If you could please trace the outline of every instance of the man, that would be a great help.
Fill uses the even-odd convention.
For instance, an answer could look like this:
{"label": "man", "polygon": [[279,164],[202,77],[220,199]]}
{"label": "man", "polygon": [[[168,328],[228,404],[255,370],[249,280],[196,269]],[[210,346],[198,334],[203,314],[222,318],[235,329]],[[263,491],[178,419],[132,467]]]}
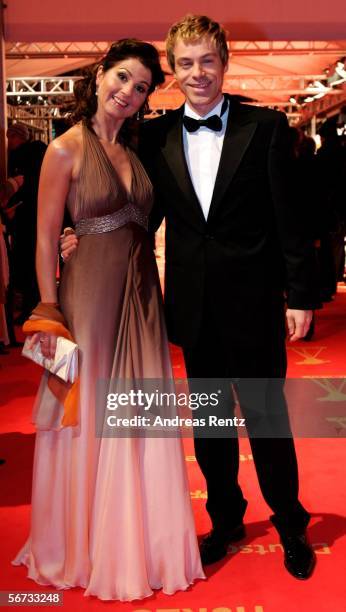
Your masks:
{"label": "man", "polygon": [[19,175],[8,179],[2,184],[0,184],[0,354],[8,354],[5,345],[15,346],[18,344],[16,340],[15,335],[12,310],[8,308],[8,297],[12,298],[13,292],[13,287],[11,293],[11,280],[9,263],[11,258],[9,239],[7,232],[7,224],[9,224],[15,213],[15,207],[10,208],[6,208],[9,201],[23,185],[23,176]]}
{"label": "man", "polygon": [[46,144],[39,140],[30,141],[29,129],[23,124],[18,122],[10,125],[7,131],[8,147],[8,166],[9,176],[24,175],[24,184],[11,201],[11,205],[17,205],[16,211],[11,227],[13,247],[12,253],[14,285],[22,293],[22,311],[15,322],[23,323],[28,317],[39,299],[39,292],[36,277],[35,263],[36,237],[37,196],[40,170],[46,148]]}
{"label": "man", "polygon": [[[165,216],[166,235],[165,309],[170,340],[183,348],[188,377],[192,379],[243,377],[263,380],[284,378],[286,369],[284,310],[284,288],[288,297],[287,321],[291,341],[304,336],[310,324],[312,308],[318,306],[314,293],[314,274],[313,249],[300,234],[298,213],[293,208],[287,173],[285,143],[288,127],[286,118],[282,113],[240,104],[231,97],[222,94],[222,84],[228,61],[225,31],[208,17],[188,15],[170,29],[167,39],[168,62],[187,101],[183,107],[143,125],[141,156],[154,185],[156,202],[152,216],[153,229],[157,228]],[[298,475],[294,445],[291,436],[281,437],[279,431],[272,431],[272,437],[254,437],[249,439],[262,492],[273,513],[272,520],[279,532],[284,549],[286,567],[296,578],[308,578],[313,571],[315,556],[304,535],[310,517],[298,500]],[[212,563],[226,556],[228,544],[245,536],[243,518],[247,503],[238,484],[239,451],[237,438],[195,438],[196,458],[207,481],[208,495],[207,508],[214,528],[202,543],[201,553],[203,564]],[[287,432],[289,425],[281,386],[276,386],[276,396]],[[74,248],[73,238],[65,239],[64,257]],[[264,393],[273,389],[269,381]]]}

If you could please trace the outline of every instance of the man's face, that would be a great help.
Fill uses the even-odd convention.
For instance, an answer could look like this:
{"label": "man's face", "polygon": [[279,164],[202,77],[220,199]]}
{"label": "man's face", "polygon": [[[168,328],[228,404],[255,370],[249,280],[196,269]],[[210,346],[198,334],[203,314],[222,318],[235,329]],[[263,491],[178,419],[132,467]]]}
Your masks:
{"label": "man's face", "polygon": [[207,37],[204,37],[196,41],[185,42],[180,38],[178,38],[174,47],[174,54],[175,62],[174,75],[180,88],[185,95],[187,101],[192,109],[202,116],[208,113],[222,98],[222,88],[224,75],[227,69],[222,63],[220,56],[213,40]]}

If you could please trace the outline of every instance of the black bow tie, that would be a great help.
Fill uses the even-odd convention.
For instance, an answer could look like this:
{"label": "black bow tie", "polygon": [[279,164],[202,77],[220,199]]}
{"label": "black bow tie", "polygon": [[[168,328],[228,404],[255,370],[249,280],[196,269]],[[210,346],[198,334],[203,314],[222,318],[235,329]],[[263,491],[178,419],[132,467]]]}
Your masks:
{"label": "black bow tie", "polygon": [[223,126],[221,118],[217,115],[213,115],[208,118],[198,120],[185,115],[183,118],[183,122],[184,126],[188,132],[194,132],[198,131],[200,127],[204,126],[213,131],[217,132],[221,131]]}
{"label": "black bow tie", "polygon": [[183,118],[183,124],[188,132],[194,132],[198,131],[200,127],[204,126],[213,131],[221,131],[223,126],[221,118],[227,110],[228,106],[228,101],[225,96],[222,104],[220,116],[214,115],[206,119],[197,120],[188,116],[184,115]]}

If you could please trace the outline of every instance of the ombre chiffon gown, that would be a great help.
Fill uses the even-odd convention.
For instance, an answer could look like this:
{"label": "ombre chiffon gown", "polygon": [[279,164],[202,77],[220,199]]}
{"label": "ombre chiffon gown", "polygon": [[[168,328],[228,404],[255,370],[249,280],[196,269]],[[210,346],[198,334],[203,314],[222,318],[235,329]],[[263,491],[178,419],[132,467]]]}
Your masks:
{"label": "ombre chiffon gown", "polygon": [[128,149],[132,170],[132,187],[129,195],[121,183],[101,143],[92,131],[83,124],[83,159],[79,178],[70,192],[67,205],[72,218],[81,234],[78,248],[65,266],[61,280],[60,304],[70,330],[79,347],[80,371],[79,426],[61,429],[62,407],[50,392],[44,373],[36,401],[34,412],[37,429],[33,478],[31,526],[30,538],[12,563],[27,565],[29,577],[41,584],[63,589],[79,586],[85,588],[85,595],[96,595],[99,599],[129,601],[150,596],[156,588],[168,594],[187,589],[197,578],[204,578],[195,531],[182,444],[180,438],[99,438],[95,436],[95,387],[98,379],[117,378],[171,378],[172,374],[163,313],[158,273],[148,234],[144,226],[152,204],[152,187],[135,153]]}

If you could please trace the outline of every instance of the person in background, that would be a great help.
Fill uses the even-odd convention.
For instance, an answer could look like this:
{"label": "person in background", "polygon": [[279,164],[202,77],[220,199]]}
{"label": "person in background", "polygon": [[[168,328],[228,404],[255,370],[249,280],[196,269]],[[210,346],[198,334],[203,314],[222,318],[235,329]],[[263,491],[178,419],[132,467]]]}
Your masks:
{"label": "person in background", "polygon": [[47,147],[45,143],[39,140],[31,141],[29,132],[27,127],[20,123],[14,123],[7,129],[8,151],[8,173],[10,177],[19,174],[24,175],[24,184],[11,200],[10,205],[16,207],[14,217],[11,223],[13,275],[13,281],[15,290],[20,292],[22,297],[21,311],[16,320],[20,325],[29,316],[39,297],[35,266],[36,236],[37,201],[39,178],[42,161]]}
{"label": "person in background", "polygon": [[322,278],[322,299],[326,302],[331,301],[336,294],[338,281],[343,280],[345,260],[344,239],[346,232],[346,210],[345,193],[346,171],[346,148],[343,144],[343,140],[337,131],[337,118],[332,118],[323,123],[319,131],[321,138],[322,144],[317,153],[317,168],[318,184],[324,207],[324,230],[321,242],[320,255]]}
{"label": "person in background", "polygon": [[5,227],[0,220],[0,355],[8,353],[4,347],[10,343],[8,333],[5,309],[7,288],[9,283],[9,270],[6,246],[4,237]]}
{"label": "person in background", "polygon": [[0,354],[8,353],[4,347],[9,344],[12,347],[17,346],[14,329],[12,312],[8,303],[8,299],[11,294],[11,286],[12,280],[10,276],[10,266],[9,261],[11,257],[11,253],[7,230],[7,223],[10,223],[14,216],[16,207],[7,208],[8,202],[23,185],[24,177],[20,175],[7,179],[4,184],[0,185]]}
{"label": "person in background", "polygon": [[[297,191],[294,195],[295,199],[299,201],[301,206],[300,211],[299,223],[304,225],[307,234],[313,242],[315,248],[316,262],[320,262],[319,255],[322,234],[323,236],[326,220],[324,217],[324,207],[323,200],[319,186],[316,181],[317,169],[316,146],[315,140],[311,137],[307,136],[303,131],[295,127],[290,127],[289,130],[291,175],[295,178],[295,182]],[[316,317],[314,312],[309,328],[303,339],[305,341],[310,341],[314,335]],[[319,268],[319,286],[321,291],[322,276]]]}

